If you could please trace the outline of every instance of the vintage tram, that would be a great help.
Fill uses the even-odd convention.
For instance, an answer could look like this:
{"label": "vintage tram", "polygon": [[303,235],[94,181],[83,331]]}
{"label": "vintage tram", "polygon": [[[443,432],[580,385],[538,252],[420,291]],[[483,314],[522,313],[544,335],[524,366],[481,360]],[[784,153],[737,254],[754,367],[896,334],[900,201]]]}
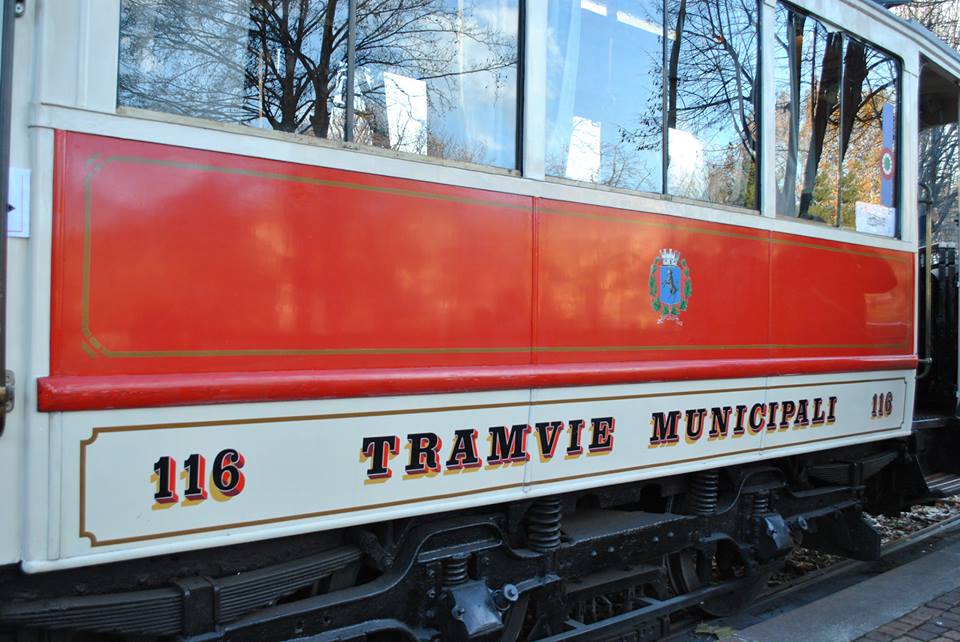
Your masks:
{"label": "vintage tram", "polygon": [[746,604],[797,544],[865,560],[877,556],[881,543],[862,512],[892,512],[957,490],[960,468],[957,416],[957,133],[960,57],[921,28],[865,0],[37,0],[5,2],[10,131],[5,427],[0,439],[0,639],[365,640],[657,639],[682,608],[724,613]]}

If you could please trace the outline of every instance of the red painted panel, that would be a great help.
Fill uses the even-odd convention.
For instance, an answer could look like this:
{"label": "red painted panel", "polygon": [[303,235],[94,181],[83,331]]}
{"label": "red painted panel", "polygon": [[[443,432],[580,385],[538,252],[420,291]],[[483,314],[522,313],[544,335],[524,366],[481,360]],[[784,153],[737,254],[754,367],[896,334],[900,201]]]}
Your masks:
{"label": "red painted panel", "polygon": [[[542,201],[538,209],[539,258],[540,273],[538,309],[537,346],[575,346],[579,352],[536,352],[539,361],[555,363],[572,360],[656,360],[692,358],[762,358],[768,355],[768,232],[679,218],[552,201]],[[663,249],[673,250],[688,264],[692,289],[686,309],[675,320],[665,319],[653,307],[650,279],[656,280],[653,263]]]}
{"label": "red painted panel", "polygon": [[[682,218],[553,201],[166,146],[62,132],[57,135],[52,303],[51,376],[40,384],[43,409],[70,409],[605,383],[845,371],[912,362],[914,255]],[[681,259],[684,309],[670,319],[654,308],[662,249]]]}
{"label": "red painted panel", "polygon": [[117,374],[518,363],[528,363],[531,325],[532,199],[193,150],[75,134],[61,134],[58,158],[52,372],[60,374]]}
{"label": "red painted panel", "polygon": [[859,246],[845,246],[806,238],[801,245],[794,243],[795,237],[775,234],[771,257],[771,342],[778,346],[772,353],[777,356],[807,356],[815,354],[905,354],[913,352],[914,284],[914,258],[912,254],[897,253]]}
{"label": "red painted panel", "polygon": [[505,389],[578,385],[596,385],[664,381],[913,369],[918,364],[915,356],[825,358],[693,360],[654,362],[602,363],[454,368],[420,368],[332,371],[310,371],[112,376],[53,376],[39,380],[39,409],[43,411],[63,411],[259,401],[289,400]]}

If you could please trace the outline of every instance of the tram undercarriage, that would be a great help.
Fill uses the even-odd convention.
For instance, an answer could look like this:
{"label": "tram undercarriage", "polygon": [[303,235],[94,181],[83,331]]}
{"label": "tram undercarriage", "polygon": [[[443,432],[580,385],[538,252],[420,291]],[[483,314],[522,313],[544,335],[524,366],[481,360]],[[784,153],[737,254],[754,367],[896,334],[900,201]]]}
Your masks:
{"label": "tram undercarriage", "polygon": [[68,639],[146,639],[172,637],[187,640],[313,639],[318,640],[414,640],[621,639],[654,640],[669,631],[671,614],[694,606],[714,615],[731,612],[752,600],[795,545],[860,559],[875,559],[880,553],[880,537],[861,514],[891,512],[936,495],[925,484],[920,463],[935,461],[935,452],[957,452],[941,440],[954,431],[928,426],[907,440],[893,440],[467,511],[395,521],[218,551],[116,564],[91,571],[75,570],[21,579],[14,595],[1,595],[0,621],[24,630],[17,639],[33,639],[29,632],[58,631]]}

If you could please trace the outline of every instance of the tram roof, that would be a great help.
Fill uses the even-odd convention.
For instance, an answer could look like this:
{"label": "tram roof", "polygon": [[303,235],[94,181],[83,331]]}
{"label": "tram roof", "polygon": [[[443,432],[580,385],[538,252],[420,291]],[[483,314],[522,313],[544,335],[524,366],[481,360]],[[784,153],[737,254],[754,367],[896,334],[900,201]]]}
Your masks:
{"label": "tram roof", "polygon": [[960,52],[952,48],[930,30],[914,19],[905,19],[890,11],[890,7],[901,5],[911,4],[910,0],[904,1],[884,2],[880,0],[847,0],[848,4],[858,4],[865,5],[869,8],[869,12],[881,20],[893,20],[895,24],[916,42],[921,48],[921,53],[928,58],[956,76],[960,78]]}

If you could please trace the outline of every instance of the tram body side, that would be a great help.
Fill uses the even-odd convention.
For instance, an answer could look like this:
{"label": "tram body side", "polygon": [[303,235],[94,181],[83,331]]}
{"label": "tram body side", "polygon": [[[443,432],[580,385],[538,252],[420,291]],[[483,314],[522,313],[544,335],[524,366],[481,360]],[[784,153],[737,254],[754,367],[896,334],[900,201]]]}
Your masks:
{"label": "tram body side", "polygon": [[[203,546],[206,537],[265,538],[277,527],[302,532],[396,517],[593,487],[901,435],[910,429],[915,255],[736,226],[478,190],[468,190],[64,132],[58,134],[56,235],[53,252],[52,374],[39,382],[41,409],[61,412],[62,483],[60,553],[66,559],[166,543],[178,548]],[[230,377],[270,370],[248,400],[268,398],[271,379],[281,385],[312,370],[380,396],[399,372],[427,369],[417,395],[158,411],[108,408],[144,404],[137,391],[163,381],[150,403],[183,404],[177,377],[188,373],[237,396]],[[496,369],[503,389],[468,392],[487,367]],[[578,367],[577,388],[536,385]]]}

